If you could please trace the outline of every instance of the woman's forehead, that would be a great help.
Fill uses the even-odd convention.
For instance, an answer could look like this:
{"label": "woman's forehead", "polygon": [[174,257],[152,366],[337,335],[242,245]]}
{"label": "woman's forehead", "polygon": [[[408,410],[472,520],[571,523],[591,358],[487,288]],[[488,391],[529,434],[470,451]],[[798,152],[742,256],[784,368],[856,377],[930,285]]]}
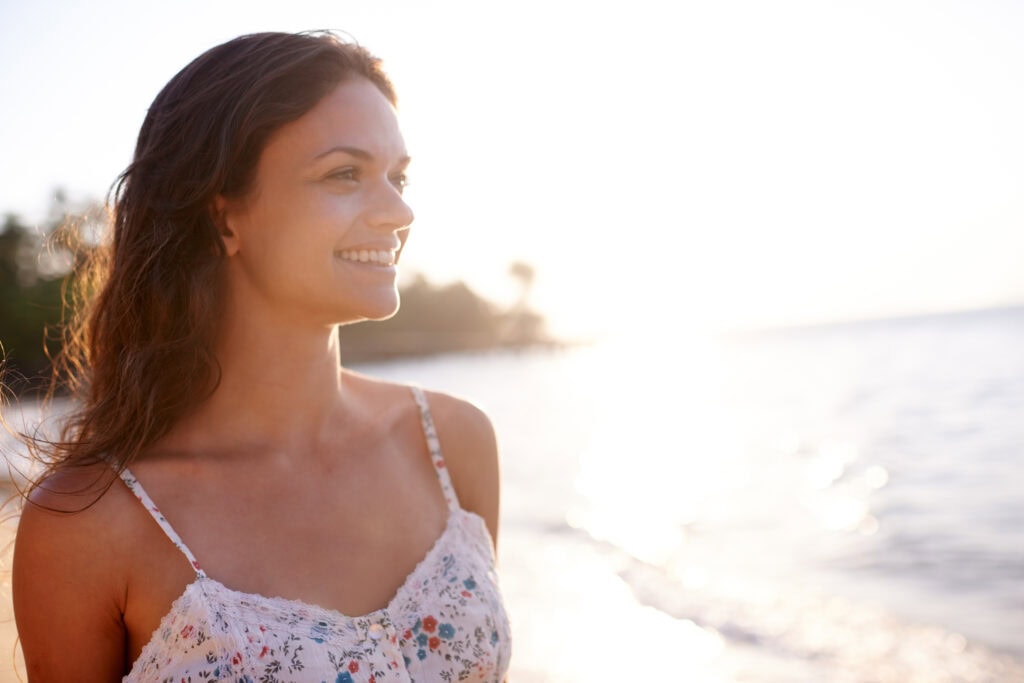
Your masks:
{"label": "woman's forehead", "polygon": [[282,126],[270,139],[264,151],[269,160],[290,161],[305,165],[313,164],[336,150],[359,150],[373,158],[394,162],[408,157],[395,109],[375,85],[364,78],[354,78],[342,82],[317,103],[311,110],[298,119]]}

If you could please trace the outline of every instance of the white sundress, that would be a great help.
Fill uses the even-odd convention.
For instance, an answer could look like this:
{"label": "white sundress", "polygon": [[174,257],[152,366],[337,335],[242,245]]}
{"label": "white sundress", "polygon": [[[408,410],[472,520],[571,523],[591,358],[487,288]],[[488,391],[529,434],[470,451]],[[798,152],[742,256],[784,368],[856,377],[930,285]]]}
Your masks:
{"label": "white sundress", "polygon": [[502,681],[510,660],[510,632],[495,570],[492,540],[481,517],[460,507],[445,465],[426,399],[421,389],[413,387],[431,457],[450,512],[443,532],[385,607],[357,618],[296,600],[239,592],[206,575],[195,558],[127,468],[120,476],[190,563],[197,576],[177,598],[124,679],[124,683],[224,681],[252,683],[354,683]]}

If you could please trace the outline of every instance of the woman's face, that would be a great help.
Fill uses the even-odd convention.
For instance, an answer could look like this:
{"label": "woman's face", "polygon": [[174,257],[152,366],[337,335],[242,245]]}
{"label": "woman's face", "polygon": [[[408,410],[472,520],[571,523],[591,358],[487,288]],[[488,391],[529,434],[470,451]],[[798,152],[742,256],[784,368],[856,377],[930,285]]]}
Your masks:
{"label": "woman's face", "polygon": [[262,312],[261,320],[321,326],[391,316],[398,308],[395,265],[414,216],[402,198],[408,156],[393,106],[369,80],[355,78],[341,83],[305,115],[275,131],[261,153],[252,190],[242,199],[218,198],[215,206],[227,253],[227,284],[229,301],[247,314]]}

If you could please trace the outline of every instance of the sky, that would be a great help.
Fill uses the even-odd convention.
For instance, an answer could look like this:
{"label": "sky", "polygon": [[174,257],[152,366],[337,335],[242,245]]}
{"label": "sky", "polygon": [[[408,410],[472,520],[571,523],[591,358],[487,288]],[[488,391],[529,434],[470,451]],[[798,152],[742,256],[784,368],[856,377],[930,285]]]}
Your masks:
{"label": "sky", "polygon": [[407,198],[418,216],[402,264],[440,283],[460,279],[499,302],[511,302],[517,291],[507,269],[515,260],[530,263],[537,273],[532,299],[557,333],[571,336],[668,334],[670,330],[775,326],[1024,303],[1024,3],[992,0],[784,0],[471,2],[295,0],[286,3],[66,1],[28,3],[0,0],[0,209],[38,220],[57,186],[76,200],[100,199],[129,160],[146,108],[166,81],[205,49],[245,32],[326,28],[344,30],[381,57],[398,88],[400,118],[413,161]]}

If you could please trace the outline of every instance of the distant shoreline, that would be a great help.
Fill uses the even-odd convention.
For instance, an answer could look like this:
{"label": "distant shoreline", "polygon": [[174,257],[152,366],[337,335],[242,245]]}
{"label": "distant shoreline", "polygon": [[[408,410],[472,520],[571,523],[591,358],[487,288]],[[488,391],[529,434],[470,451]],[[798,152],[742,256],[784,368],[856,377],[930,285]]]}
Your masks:
{"label": "distant shoreline", "polygon": [[1024,302],[990,307],[958,309],[941,311],[886,315],[877,317],[829,320],[816,322],[771,325],[732,329],[724,332],[723,336],[731,338],[741,338],[816,332],[821,331],[863,328],[878,325],[911,324],[946,319],[953,317],[979,317],[993,315],[1011,315],[1024,314]]}

